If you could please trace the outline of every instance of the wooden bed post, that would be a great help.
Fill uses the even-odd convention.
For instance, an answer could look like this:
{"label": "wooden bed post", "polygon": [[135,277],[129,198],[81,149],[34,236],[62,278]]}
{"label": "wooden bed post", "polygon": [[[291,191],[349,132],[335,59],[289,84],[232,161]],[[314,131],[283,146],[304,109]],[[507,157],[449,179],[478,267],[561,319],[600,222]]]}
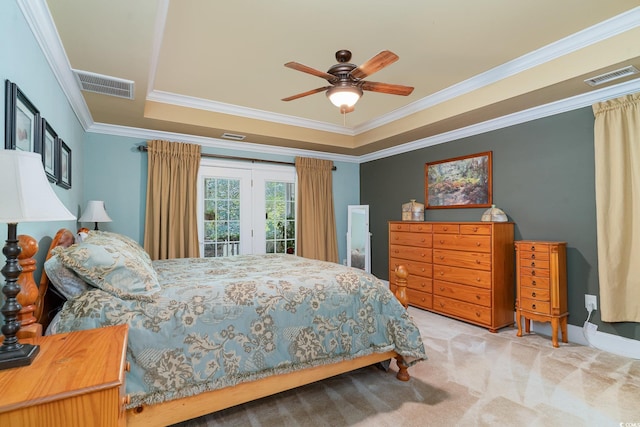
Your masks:
{"label": "wooden bed post", "polygon": [[405,308],[408,308],[408,298],[406,290],[407,286],[407,282],[408,272],[404,265],[400,265],[395,268],[396,282],[396,286],[397,288],[395,294],[398,299]]}

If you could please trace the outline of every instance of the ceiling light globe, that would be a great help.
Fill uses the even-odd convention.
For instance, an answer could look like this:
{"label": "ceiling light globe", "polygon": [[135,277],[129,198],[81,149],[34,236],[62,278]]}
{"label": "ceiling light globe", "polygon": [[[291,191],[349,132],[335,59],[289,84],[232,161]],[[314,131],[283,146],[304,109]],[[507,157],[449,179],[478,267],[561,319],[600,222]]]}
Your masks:
{"label": "ceiling light globe", "polygon": [[332,104],[339,108],[344,106],[349,107],[353,107],[357,102],[363,93],[359,87],[353,86],[334,86],[327,91],[327,97],[331,100]]}

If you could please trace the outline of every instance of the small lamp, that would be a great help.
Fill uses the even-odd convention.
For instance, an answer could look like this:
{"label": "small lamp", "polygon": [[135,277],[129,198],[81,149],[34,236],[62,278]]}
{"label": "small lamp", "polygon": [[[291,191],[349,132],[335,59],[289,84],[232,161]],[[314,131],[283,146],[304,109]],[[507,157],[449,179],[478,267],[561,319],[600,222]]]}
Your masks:
{"label": "small lamp", "polygon": [[17,235],[17,223],[22,222],[32,222],[74,220],[75,218],[56,196],[45,174],[40,154],[15,150],[0,150],[0,218],[0,222],[8,224],[8,235],[3,251],[7,262],[1,271],[6,280],[2,291],[6,298],[1,310],[4,317],[4,323],[1,328],[4,340],[0,348],[0,370],[31,364],[39,350],[39,346],[18,343],[17,334],[21,326],[18,315],[22,307],[16,298],[21,289],[17,282],[21,271],[18,259],[21,252]]}
{"label": "small lamp", "polygon": [[93,200],[88,202],[84,212],[78,220],[80,222],[95,222],[94,230],[98,230],[98,222],[113,222],[106,212],[104,205],[104,201],[97,201]]}

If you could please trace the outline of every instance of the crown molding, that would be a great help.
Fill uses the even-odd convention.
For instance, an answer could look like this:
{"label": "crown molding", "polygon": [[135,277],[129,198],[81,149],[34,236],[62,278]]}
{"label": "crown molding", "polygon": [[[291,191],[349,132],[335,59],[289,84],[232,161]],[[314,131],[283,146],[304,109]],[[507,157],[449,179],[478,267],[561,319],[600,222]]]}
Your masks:
{"label": "crown molding", "polygon": [[53,73],[60,85],[82,127],[86,131],[93,122],[91,115],[73,74],[70,64],[45,0],[16,0],[18,5],[21,10]]}
{"label": "crown molding", "polygon": [[640,78],[562,100],[518,112],[462,128],[407,143],[358,157],[360,163],[376,160],[419,149],[456,140],[507,127],[585,107],[590,106],[595,103],[640,91]]}
{"label": "crown molding", "polygon": [[317,151],[274,146],[245,142],[234,142],[222,139],[206,137],[162,131],[121,126],[101,123],[94,123],[86,132],[134,138],[145,140],[159,139],[192,143],[207,147],[261,154],[268,154],[292,157],[298,156],[313,157],[328,160],[350,163],[359,163],[359,158],[356,156],[336,154]]}
{"label": "crown molding", "polygon": [[254,119],[301,127],[345,135],[354,136],[354,130],[329,123],[299,118],[292,116],[281,114],[230,104],[193,97],[180,95],[162,91],[154,90],[148,94],[147,100],[175,105],[185,107],[244,117]]}

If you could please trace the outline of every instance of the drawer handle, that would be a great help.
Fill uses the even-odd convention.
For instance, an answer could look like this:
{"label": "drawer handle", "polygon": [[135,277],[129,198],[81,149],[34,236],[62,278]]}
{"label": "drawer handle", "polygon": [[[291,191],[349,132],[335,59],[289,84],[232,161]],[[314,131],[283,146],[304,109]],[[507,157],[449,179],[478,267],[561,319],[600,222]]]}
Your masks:
{"label": "drawer handle", "polygon": [[478,230],[478,227],[474,227],[473,230],[475,232],[479,231]]}
{"label": "drawer handle", "polygon": [[532,309],[536,309],[536,304],[532,304]]}
{"label": "drawer handle", "polygon": [[536,286],[536,282],[534,279],[532,282],[532,286]]}
{"label": "drawer handle", "polygon": [[444,242],[444,240],[439,240],[440,244],[443,244]]}
{"label": "drawer handle", "polygon": [[423,238],[421,240],[422,244],[423,243],[427,240]]}
{"label": "drawer handle", "polygon": [[535,259],[535,254],[532,254],[531,257],[531,259]]}
{"label": "drawer handle", "polygon": [[396,249],[395,252],[397,255],[399,252],[399,250]]}
{"label": "drawer handle", "polygon": [[443,287],[438,288],[441,290],[439,291],[443,291],[446,289]]}
{"label": "drawer handle", "polygon": [[421,302],[425,303],[423,302],[425,302],[425,298],[423,297],[421,297]]}
{"label": "drawer handle", "polygon": [[439,258],[441,260],[445,259],[444,258],[444,256],[440,255]]}
{"label": "drawer handle", "polygon": [[531,272],[532,276],[535,276],[536,274],[535,270],[534,270]]}
{"label": "drawer handle", "polygon": [[418,230],[422,230],[422,226],[418,226]]}
{"label": "drawer handle", "polygon": [[481,317],[481,313],[477,311],[475,313],[477,317]]}
{"label": "drawer handle", "polygon": [[424,259],[425,255],[424,252],[423,254],[422,252],[421,257],[423,257]]}
{"label": "drawer handle", "polygon": [[440,271],[440,275],[443,276],[445,274],[444,271]]}
{"label": "drawer handle", "polygon": [[448,230],[448,227],[443,227],[443,230],[446,231]]}
{"label": "drawer handle", "polygon": [[421,284],[421,287],[425,288],[426,286],[426,285],[423,281]]}
{"label": "drawer handle", "polygon": [[481,296],[480,295],[476,295],[476,299],[479,300],[481,299]]}
{"label": "drawer handle", "polygon": [[442,302],[439,303],[440,307],[444,307],[446,305]]}
{"label": "drawer handle", "polygon": [[536,293],[535,292],[531,292],[533,293],[531,294],[534,299],[536,297]]}
{"label": "drawer handle", "polygon": [[476,261],[477,264],[480,264],[481,262],[478,258]]}
{"label": "drawer handle", "polygon": [[476,282],[479,282],[481,281],[481,278],[479,277],[478,276],[476,280],[478,281]]}
{"label": "drawer handle", "polygon": [[531,246],[531,251],[535,251],[535,246]]}
{"label": "drawer handle", "polygon": [[425,268],[421,268],[421,271],[424,272],[425,272]]}
{"label": "drawer handle", "polygon": [[476,246],[478,247],[482,244],[480,242],[476,242]]}
{"label": "drawer handle", "polygon": [[535,267],[535,262],[531,262],[531,267]]}
{"label": "drawer handle", "polygon": [[399,230],[403,227],[401,225],[397,225],[397,229]]}
{"label": "drawer handle", "polygon": [[399,236],[395,236],[395,240],[399,240]]}

